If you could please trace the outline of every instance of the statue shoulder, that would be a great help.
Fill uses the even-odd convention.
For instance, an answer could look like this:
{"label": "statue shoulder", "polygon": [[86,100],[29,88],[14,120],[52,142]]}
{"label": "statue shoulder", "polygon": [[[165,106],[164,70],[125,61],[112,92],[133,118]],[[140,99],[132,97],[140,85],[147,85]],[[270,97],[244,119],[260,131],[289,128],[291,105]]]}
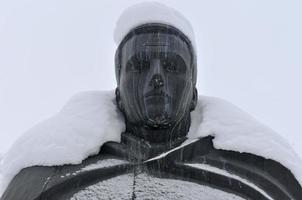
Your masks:
{"label": "statue shoulder", "polygon": [[280,163],[271,159],[268,159],[254,154],[223,150],[214,148],[211,137],[207,137],[201,139],[196,142],[181,149],[181,155],[184,156],[181,162],[176,164],[189,171],[199,173],[198,171],[202,172],[200,177],[204,176],[207,178],[202,181],[207,181],[209,177],[211,177],[209,180],[216,186],[218,186],[232,190],[232,189],[237,183],[242,186],[246,183],[248,187],[246,189],[242,187],[238,192],[248,193],[254,190],[254,186],[259,187],[259,191],[263,191],[267,194],[275,199],[301,199],[302,195],[302,189],[296,178],[291,171]]}
{"label": "statue shoulder", "polygon": [[6,190],[3,194],[1,200],[5,200],[22,199],[27,200],[36,199],[41,193],[46,186],[48,182],[55,173],[56,173],[57,167],[56,167],[55,167],[33,166],[35,167],[31,167],[23,169],[15,176],[6,189]]}
{"label": "statue shoulder", "polygon": [[126,161],[120,159],[115,156],[102,152],[97,155],[90,157],[86,159],[80,164],[74,165],[52,166],[51,167],[45,166],[35,166],[23,169],[16,175],[10,183],[6,190],[2,195],[1,200],[15,200],[20,199],[24,200],[45,199],[56,199],[53,195],[59,191],[57,190],[62,190],[61,194],[65,194],[68,195],[68,192],[64,192],[74,189],[76,185],[82,184],[84,182],[90,183],[89,182],[93,181],[93,176],[90,176],[101,169],[104,174],[113,170],[116,170],[116,166],[126,163]]}

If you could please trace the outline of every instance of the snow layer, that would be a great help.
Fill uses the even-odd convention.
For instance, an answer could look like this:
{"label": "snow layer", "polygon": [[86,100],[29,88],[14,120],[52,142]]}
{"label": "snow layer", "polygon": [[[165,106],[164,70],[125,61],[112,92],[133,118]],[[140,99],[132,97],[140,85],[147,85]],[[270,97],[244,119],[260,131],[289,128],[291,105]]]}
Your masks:
{"label": "snow layer", "polygon": [[271,129],[256,120],[248,114],[232,104],[221,99],[212,97],[201,97],[196,108],[192,113],[192,121],[191,128],[188,134],[189,138],[197,138],[211,135],[215,137],[213,141],[215,149],[219,149],[250,153],[274,160],[280,163],[291,170],[302,186],[302,161],[299,156],[287,142],[285,138],[283,138]]}
{"label": "snow layer", "polygon": [[60,176],[62,178],[70,176],[74,176],[80,173],[87,171],[95,170],[97,169],[111,167],[124,164],[127,164],[128,162],[124,160],[114,159],[107,159],[103,160],[100,160],[95,163],[90,164],[72,173],[68,173]]}
{"label": "snow layer", "polygon": [[170,25],[178,29],[184,33],[190,40],[196,51],[194,31],[189,21],[180,13],[174,9],[167,6],[163,4],[156,2],[143,2],[130,7],[123,12],[119,18],[116,24],[114,32],[114,40],[117,45],[119,45],[123,38],[128,34],[130,30],[140,25],[148,23],[160,23]]}
{"label": "snow layer", "polygon": [[[127,174],[103,181],[96,184],[88,187],[84,189],[73,195],[73,197],[69,200],[85,200],[108,199],[118,200],[123,199],[132,199],[132,196],[135,195],[135,199],[140,200],[146,199],[155,200],[177,200],[181,199],[190,200],[237,200],[243,200],[242,198],[233,194],[229,193],[216,189],[206,186],[191,182],[179,180],[171,179],[159,178],[149,175],[145,173],[141,173],[135,176],[132,174]],[[117,184],[120,187],[116,187]]]}
{"label": "snow layer", "polygon": [[[79,164],[87,157],[98,153],[101,146],[108,141],[114,141],[119,142],[121,132],[125,130],[124,120],[121,114],[116,107],[114,91],[93,91],[89,92],[84,92],[76,95],[65,105],[61,111],[49,119],[40,123],[22,135],[12,146],[8,153],[4,155],[0,168],[0,195],[11,180],[21,169],[36,165],[50,166],[68,164]],[[210,97],[200,96],[196,109],[191,113],[192,119],[192,123],[188,136],[192,139],[186,142],[202,137],[210,135],[215,137],[213,141],[215,148],[250,153],[275,160],[279,162],[291,170],[301,184],[302,182],[302,161],[287,143],[287,142],[273,131],[257,121],[250,116],[231,104],[221,99]]]}
{"label": "snow layer", "polygon": [[245,179],[241,177],[230,173],[225,170],[219,169],[221,168],[214,167],[210,165],[198,163],[186,163],[185,165],[195,168],[201,169],[206,171],[221,175],[234,179],[240,181],[240,182],[250,186],[252,188],[256,190],[264,196],[269,200],[275,200],[269,196],[266,192],[253,183],[248,180]]}
{"label": "snow layer", "polygon": [[115,95],[113,91],[108,92],[84,92],[75,96],[65,105],[61,111],[52,117],[38,124],[22,135],[12,146],[3,159],[0,168],[0,196],[11,179],[22,169],[30,166],[37,165],[47,166],[69,164],[78,164],[90,155],[97,154],[103,143],[109,141],[120,142],[120,134],[125,128],[124,122],[115,104]]}
{"label": "snow layer", "polygon": [[128,162],[123,160],[113,159],[108,159],[104,160],[100,160],[97,162],[84,167],[84,168],[81,169],[80,172],[87,171],[89,171],[102,168],[110,167],[118,165],[127,164]]}

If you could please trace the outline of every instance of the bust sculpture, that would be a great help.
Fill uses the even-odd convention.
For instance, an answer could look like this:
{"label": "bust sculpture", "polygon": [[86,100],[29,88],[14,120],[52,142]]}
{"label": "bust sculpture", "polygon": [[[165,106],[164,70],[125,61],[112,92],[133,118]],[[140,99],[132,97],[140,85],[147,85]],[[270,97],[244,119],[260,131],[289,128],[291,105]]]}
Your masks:
{"label": "bust sculpture", "polygon": [[118,86],[116,90],[116,98],[119,109],[124,113],[126,125],[125,137],[131,137],[134,141],[139,140],[150,146],[154,153],[162,152],[178,145],[184,141],[190,126],[190,111],[194,110],[197,102],[196,77],[196,59],[194,50],[190,41],[187,37],[175,28],[171,26],[163,24],[146,24],[137,27],[128,33],[120,44],[116,54],[116,74]]}
{"label": "bust sculpture", "polygon": [[196,86],[197,69],[196,54],[194,44],[186,34],[169,23],[142,23],[130,30],[122,39],[116,51],[115,62],[117,85],[116,92],[116,105],[125,118],[126,129],[121,135],[121,142],[107,142],[101,148],[99,154],[88,158],[78,165],[48,166],[36,166],[23,169],[11,182],[0,200],[31,200],[38,199],[57,200],[70,199],[74,200],[105,199],[219,199],[287,200],[292,199],[297,200],[302,198],[302,193],[300,185],[290,171],[278,162],[248,153],[242,153],[234,151],[219,150],[214,148],[211,136],[188,141],[187,136],[191,123],[190,112],[196,108],[198,98]]}

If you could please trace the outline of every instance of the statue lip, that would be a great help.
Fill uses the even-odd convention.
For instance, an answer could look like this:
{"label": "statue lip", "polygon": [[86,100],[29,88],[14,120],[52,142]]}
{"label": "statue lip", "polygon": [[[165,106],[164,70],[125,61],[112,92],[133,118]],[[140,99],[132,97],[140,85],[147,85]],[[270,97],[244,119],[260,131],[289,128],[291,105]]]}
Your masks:
{"label": "statue lip", "polygon": [[152,90],[148,92],[144,95],[145,98],[160,97],[168,97],[168,95],[164,92],[161,90]]}
{"label": "statue lip", "polygon": [[154,128],[165,129],[171,127],[171,123],[170,121],[166,119],[156,120],[148,119],[146,125],[146,126],[150,128]]}

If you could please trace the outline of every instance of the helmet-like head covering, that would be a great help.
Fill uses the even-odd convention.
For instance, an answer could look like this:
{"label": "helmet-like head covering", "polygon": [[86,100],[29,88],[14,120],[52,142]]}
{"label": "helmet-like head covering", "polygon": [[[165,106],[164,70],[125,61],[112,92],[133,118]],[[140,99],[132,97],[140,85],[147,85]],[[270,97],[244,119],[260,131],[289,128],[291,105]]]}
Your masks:
{"label": "helmet-like head covering", "polygon": [[136,34],[145,33],[149,30],[154,33],[154,29],[158,28],[158,32],[164,27],[166,30],[169,29],[169,33],[178,35],[188,44],[191,50],[193,62],[193,80],[194,86],[196,83],[196,76],[197,72],[196,65],[196,47],[194,33],[192,26],[186,18],[176,10],[165,5],[157,2],[145,2],[134,5],[128,8],[122,13],[117,22],[114,32],[114,40],[118,47],[115,60],[116,64],[116,74],[117,82],[119,85],[120,61],[120,50],[123,43]]}

